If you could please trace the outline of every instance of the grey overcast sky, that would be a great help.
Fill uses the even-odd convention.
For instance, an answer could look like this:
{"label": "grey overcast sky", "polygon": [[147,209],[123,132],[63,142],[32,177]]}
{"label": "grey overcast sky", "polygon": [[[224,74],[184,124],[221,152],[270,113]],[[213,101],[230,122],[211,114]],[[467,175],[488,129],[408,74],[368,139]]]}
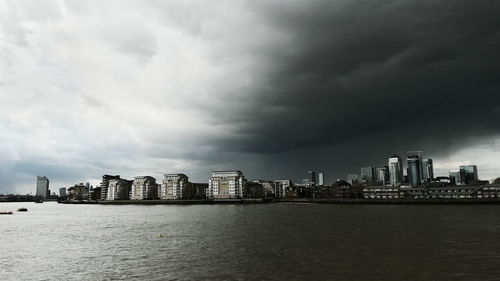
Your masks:
{"label": "grey overcast sky", "polygon": [[424,156],[434,158],[436,175],[443,175],[462,164],[477,164],[481,179],[490,179],[500,174],[500,1],[423,0],[367,1],[29,1],[7,0],[0,3],[0,192],[34,192],[36,175],[46,175],[51,181],[51,189],[87,181],[96,184],[104,173],[119,174],[126,178],[149,174],[159,179],[163,173],[185,172],[193,181],[206,182],[213,169],[241,169],[249,179],[304,178],[309,169],[325,172],[327,184],[369,165],[384,165],[390,155],[398,154],[404,158],[407,150],[423,150]]}

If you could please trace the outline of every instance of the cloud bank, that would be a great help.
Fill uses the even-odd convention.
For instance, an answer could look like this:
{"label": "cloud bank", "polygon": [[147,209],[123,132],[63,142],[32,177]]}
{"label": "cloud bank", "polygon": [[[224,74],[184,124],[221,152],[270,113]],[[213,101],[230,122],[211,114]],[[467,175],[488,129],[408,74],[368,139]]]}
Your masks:
{"label": "cloud bank", "polygon": [[52,189],[84,181],[98,182],[103,173],[120,174],[129,178],[138,175],[160,176],[168,172],[184,172],[197,181],[206,181],[212,169],[241,169],[251,178],[289,178],[300,180],[309,169],[324,171],[329,182],[358,170],[360,166],[384,164],[388,156],[398,152],[402,157],[407,150],[422,150],[434,160],[439,175],[460,164],[477,163],[481,177],[487,179],[500,174],[500,164],[496,162],[500,152],[500,97],[499,93],[500,4],[492,0],[472,4],[466,1],[223,1],[209,3],[194,1],[125,1],[113,2],[91,1],[3,1],[0,7],[0,192],[34,192],[36,174],[49,176]]}

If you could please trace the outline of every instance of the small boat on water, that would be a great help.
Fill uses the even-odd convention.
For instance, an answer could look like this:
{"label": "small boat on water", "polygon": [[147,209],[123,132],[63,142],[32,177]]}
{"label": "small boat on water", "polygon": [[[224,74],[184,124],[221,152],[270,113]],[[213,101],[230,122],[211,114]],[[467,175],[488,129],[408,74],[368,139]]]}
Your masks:
{"label": "small boat on water", "polygon": [[26,212],[29,210],[26,208],[20,208],[16,211],[19,212]]}
{"label": "small boat on water", "polygon": [[11,215],[14,213],[10,211],[8,212],[2,211],[4,212],[0,212],[0,215]]}

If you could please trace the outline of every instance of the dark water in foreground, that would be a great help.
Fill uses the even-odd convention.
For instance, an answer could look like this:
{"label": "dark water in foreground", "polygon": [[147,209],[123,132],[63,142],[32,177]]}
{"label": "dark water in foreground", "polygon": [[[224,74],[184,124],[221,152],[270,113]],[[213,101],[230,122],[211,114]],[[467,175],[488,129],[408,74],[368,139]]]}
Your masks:
{"label": "dark water in foreground", "polygon": [[298,204],[234,205],[153,206],[135,205],[112,206],[90,205],[65,205],[54,203],[1,203],[0,211],[15,210],[20,207],[27,207],[29,212],[0,216],[0,280],[214,280],[500,280],[500,206],[374,206]]}

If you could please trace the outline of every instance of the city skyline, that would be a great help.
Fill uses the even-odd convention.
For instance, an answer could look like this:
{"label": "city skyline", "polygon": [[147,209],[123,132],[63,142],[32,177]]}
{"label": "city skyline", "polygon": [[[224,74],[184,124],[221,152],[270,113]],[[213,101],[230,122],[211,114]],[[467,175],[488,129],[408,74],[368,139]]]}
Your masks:
{"label": "city skyline", "polygon": [[0,154],[0,193],[33,193],[33,177],[47,175],[54,190],[80,179],[97,184],[102,174],[118,174],[130,179],[138,175],[150,175],[159,179],[165,171],[184,172],[195,182],[204,181],[211,170],[241,169],[248,178],[289,178],[299,183],[310,170],[324,172],[325,182],[330,183],[365,166],[388,165],[387,158],[393,154],[399,154],[405,164],[407,150],[421,150],[433,160],[435,175],[443,175],[464,165],[477,165],[482,179],[490,180],[500,174],[499,86],[497,80],[500,43],[498,39],[500,4],[486,2],[471,4],[465,1],[373,1],[295,1],[283,7],[281,1],[218,1],[209,3],[194,1],[175,2],[147,1],[93,2],[55,1],[33,2],[5,1],[0,4]]}

